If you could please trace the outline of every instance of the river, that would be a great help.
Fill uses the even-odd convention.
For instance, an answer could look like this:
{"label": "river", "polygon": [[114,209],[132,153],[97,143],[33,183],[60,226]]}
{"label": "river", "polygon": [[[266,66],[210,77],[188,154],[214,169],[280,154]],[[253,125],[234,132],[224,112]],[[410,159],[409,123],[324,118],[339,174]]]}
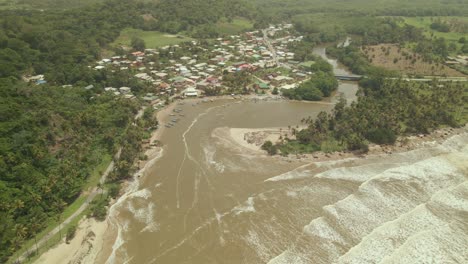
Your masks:
{"label": "river", "polygon": [[[442,144],[430,144],[418,150],[398,154],[317,162],[292,158],[271,157],[242,147],[231,138],[229,128],[256,128],[297,126],[304,117],[315,116],[321,111],[330,111],[334,105],[320,102],[316,103],[291,102],[280,100],[241,100],[237,99],[176,106],[186,115],[173,127],[165,130],[161,139],[165,146],[162,155],[151,163],[149,169],[129,186],[127,192],[111,207],[108,219],[115,234],[109,254],[100,257],[103,263],[328,263],[336,262],[357,263],[395,262],[396,257],[414,263],[432,256],[454,260],[466,260],[467,236],[467,179],[468,135],[455,136]],[[339,90],[347,99],[355,100],[356,83],[341,83]],[[335,61],[335,71],[341,70]]]}

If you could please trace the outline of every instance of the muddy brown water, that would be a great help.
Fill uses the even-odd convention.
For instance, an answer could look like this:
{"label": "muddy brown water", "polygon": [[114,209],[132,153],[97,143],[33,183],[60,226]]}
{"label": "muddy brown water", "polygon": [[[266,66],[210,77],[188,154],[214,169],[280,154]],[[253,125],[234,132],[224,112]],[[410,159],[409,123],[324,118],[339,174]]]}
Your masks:
{"label": "muddy brown water", "polygon": [[[253,152],[238,145],[229,137],[229,128],[250,128],[299,126],[301,118],[317,115],[321,111],[332,110],[332,104],[292,102],[276,100],[221,100],[213,102],[179,105],[184,114],[173,128],[166,129],[161,139],[165,146],[161,157],[153,161],[144,175],[133,182],[126,192],[110,210],[108,221],[118,237],[112,242],[112,254],[105,257],[107,263],[413,263],[419,262],[462,263],[468,258],[464,249],[468,248],[467,234],[468,188],[467,177],[468,135],[455,136],[442,144],[430,144],[418,150],[398,154],[322,162],[318,162],[271,157]],[[357,89],[354,83],[349,86],[341,85],[339,90],[353,98],[354,93],[342,89]]]}

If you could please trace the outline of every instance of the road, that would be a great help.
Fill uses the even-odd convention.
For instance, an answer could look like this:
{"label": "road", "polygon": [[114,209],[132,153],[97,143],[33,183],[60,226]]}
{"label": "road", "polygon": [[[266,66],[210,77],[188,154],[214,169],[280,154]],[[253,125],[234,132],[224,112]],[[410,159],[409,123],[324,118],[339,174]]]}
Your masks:
{"label": "road", "polygon": [[[49,239],[58,233],[62,231],[62,227],[63,227],[70,223],[88,208],[90,204],[96,196],[96,195],[100,194],[103,190],[98,188],[99,187],[94,187],[88,195],[86,200],[75,212],[47,234],[35,244],[26,250],[21,256],[17,258],[17,263],[21,263],[30,253],[35,251],[36,247],[40,248],[47,243]],[[106,170],[101,177],[100,180],[101,183],[104,183],[108,175],[114,168],[114,160],[109,165]],[[116,157],[120,157],[121,149],[117,153]]]}
{"label": "road", "polygon": [[[21,255],[17,258],[15,263],[20,263],[27,258],[29,254],[39,248],[43,247],[53,236],[62,231],[62,227],[66,226],[87,209],[95,197],[103,191],[103,190],[96,186],[91,190],[86,199],[84,203],[70,216],[59,224],[59,225],[49,232],[43,237],[35,244],[30,247]],[[115,165],[114,161],[119,159],[121,154],[122,148],[119,148],[113,159],[104,172],[101,176],[99,182],[100,184],[104,184],[108,176],[113,170]],[[145,108],[142,108],[135,117],[135,120],[139,119],[143,114]]]}
{"label": "road", "polygon": [[282,65],[279,60],[275,49],[271,43],[270,39],[269,39],[266,29],[262,30],[263,36],[264,41],[268,48],[270,52],[273,59],[278,66]]}

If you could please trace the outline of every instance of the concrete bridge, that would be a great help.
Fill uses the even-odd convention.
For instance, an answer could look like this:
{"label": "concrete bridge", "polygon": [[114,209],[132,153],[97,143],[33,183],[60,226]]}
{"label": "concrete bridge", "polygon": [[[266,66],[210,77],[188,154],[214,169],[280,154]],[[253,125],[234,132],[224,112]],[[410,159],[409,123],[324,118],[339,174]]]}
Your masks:
{"label": "concrete bridge", "polygon": [[362,79],[363,77],[364,76],[356,75],[335,75],[335,76],[338,80],[349,81],[358,81]]}

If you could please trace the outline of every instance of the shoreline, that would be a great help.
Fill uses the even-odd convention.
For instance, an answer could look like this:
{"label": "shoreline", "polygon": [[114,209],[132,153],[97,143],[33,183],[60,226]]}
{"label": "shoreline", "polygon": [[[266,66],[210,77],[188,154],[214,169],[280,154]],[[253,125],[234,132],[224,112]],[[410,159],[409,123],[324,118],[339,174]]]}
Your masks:
{"label": "shoreline", "polygon": [[[288,101],[279,97],[251,95],[231,96],[222,96],[177,100],[157,111],[156,117],[160,125],[158,129],[152,132],[149,143],[143,143],[143,152],[149,159],[135,162],[139,169],[131,178],[121,183],[121,192],[117,198],[112,200],[108,207],[108,215],[104,221],[99,222],[92,218],[82,218],[78,224],[75,237],[67,244],[63,241],[42,254],[34,263],[78,263],[105,263],[113,253],[113,247],[118,238],[117,230],[113,225],[109,216],[111,212],[111,207],[117,204],[120,199],[125,199],[126,194],[132,191],[132,187],[137,187],[141,177],[145,177],[146,172],[161,155],[165,147],[150,145],[156,140],[160,140],[166,129],[164,125],[176,107],[182,102],[188,104],[222,100],[263,100],[267,98]],[[330,161],[351,158],[364,158],[370,155],[383,155],[414,150],[432,142],[440,142],[451,136],[468,132],[468,124],[460,128],[445,128],[436,130],[428,135],[422,135],[399,138],[394,146],[383,146],[371,144],[368,153],[360,155],[350,152],[337,152],[331,153],[317,152],[310,154],[289,155],[285,157],[277,155],[271,157],[275,159],[280,159],[288,162],[297,161],[311,162]],[[272,128],[225,128],[230,133],[226,134],[239,146],[257,155],[267,155],[265,151],[261,150],[261,145],[265,140],[278,141],[281,133],[291,130],[287,127],[274,127]],[[258,139],[248,142],[249,134],[261,133]]]}
{"label": "shoreline", "polygon": [[[104,221],[97,221],[96,219],[84,217],[80,220],[76,228],[75,237],[67,244],[64,239],[59,243],[45,252],[36,260],[32,263],[38,264],[59,263],[97,263],[106,261],[112,250],[112,245],[117,236],[117,232],[112,229],[112,225],[109,221],[109,214]],[[159,146],[151,148],[150,144],[142,144],[144,149],[143,153],[149,158],[143,161],[139,160],[135,162],[139,168],[143,168],[133,175],[130,179],[126,180],[121,183],[121,192],[117,198],[111,200],[108,206],[108,215],[110,209],[123,195],[132,182],[137,181],[140,176],[145,173],[147,164],[158,157],[162,152],[163,148]],[[167,120],[178,102],[173,102],[157,112],[156,116],[158,120]],[[159,128],[152,133],[150,139],[150,143],[160,139],[165,130],[165,126],[159,126]],[[106,242],[112,242],[111,246]]]}
{"label": "shoreline", "polygon": [[[387,145],[369,144],[369,153],[359,154],[349,151],[344,151],[327,153],[319,151],[313,153],[297,154],[290,154],[287,156],[275,155],[270,157],[277,158],[287,161],[300,160],[311,162],[331,161],[349,158],[365,158],[371,155],[387,155],[414,150],[428,145],[429,144],[440,143],[450,137],[468,132],[468,123],[464,126],[459,128],[443,128],[437,129],[426,135],[421,134],[402,137],[398,138],[394,145]],[[228,128],[230,137],[237,145],[256,153],[259,154],[267,155],[266,151],[262,150],[261,146],[264,142],[269,140],[275,143],[279,141],[279,135],[286,135],[285,131],[289,131],[286,126],[281,128]]]}
{"label": "shoreline", "polygon": [[261,100],[272,96],[241,95],[235,96],[226,95],[222,96],[176,100],[156,112],[156,118],[160,124],[157,130],[153,131],[148,143],[142,143],[144,150],[142,151],[148,158],[142,161],[138,160],[134,163],[140,169],[130,178],[121,182],[121,192],[117,198],[111,200],[108,206],[108,214],[105,221],[100,222],[92,218],[85,217],[80,220],[76,228],[75,236],[68,245],[64,239],[59,243],[45,252],[36,260],[32,263],[38,264],[63,263],[65,259],[67,263],[105,263],[113,251],[113,245],[117,238],[117,232],[110,222],[109,215],[111,207],[117,203],[119,199],[125,196],[132,184],[139,180],[140,177],[144,176],[151,164],[161,156],[164,146],[150,146],[156,140],[160,140],[166,129],[161,123],[165,123],[170,117],[170,115],[179,103],[201,103],[205,101],[232,100],[242,100],[257,99]]}

